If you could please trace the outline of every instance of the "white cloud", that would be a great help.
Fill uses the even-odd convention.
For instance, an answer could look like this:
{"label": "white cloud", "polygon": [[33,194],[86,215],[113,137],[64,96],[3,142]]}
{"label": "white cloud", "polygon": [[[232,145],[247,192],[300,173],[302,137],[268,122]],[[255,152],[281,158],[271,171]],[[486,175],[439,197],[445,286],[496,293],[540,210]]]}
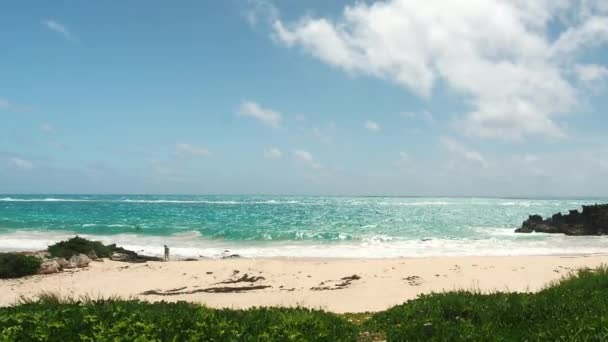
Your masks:
{"label": "white cloud", "polygon": [[486,160],[480,153],[473,149],[469,148],[461,143],[449,138],[444,137],[440,139],[441,143],[448,152],[450,152],[453,157],[478,164],[485,168],[489,166]]}
{"label": "white cloud", "polygon": [[49,29],[64,36],[66,39],[74,41],[76,38],[64,25],[57,21],[48,19],[43,21],[42,20],[42,24]]}
{"label": "white cloud", "polygon": [[586,65],[577,65],[575,70],[578,78],[584,82],[591,82],[603,79],[608,77],[608,70],[605,66],[594,64],[588,64]]}
{"label": "white cloud", "polygon": [[278,148],[272,147],[274,148],[271,148],[264,150],[264,158],[269,159],[278,159],[282,157],[282,153]]}
{"label": "white cloud", "polygon": [[570,27],[562,34],[552,47],[551,51],[556,58],[573,53],[579,53],[583,48],[605,43],[608,36],[608,18],[604,16],[592,16],[587,18],[582,22],[579,25]]}
{"label": "white cloud", "polygon": [[56,133],[56,130],[54,126],[48,123],[44,123],[40,125],[40,129],[44,132],[48,133],[52,133],[52,134]]}
{"label": "white cloud", "polygon": [[[274,34],[278,40],[288,46],[298,46],[322,61],[351,73],[362,74],[395,82],[423,98],[431,98],[436,85],[440,82],[453,92],[462,97],[462,103],[473,107],[457,121],[465,134],[486,138],[517,140],[532,136],[563,137],[565,133],[555,120],[556,115],[570,112],[579,104],[577,100],[578,90],[568,79],[574,68],[572,63],[584,48],[597,46],[608,41],[608,8],[601,0],[569,1],[488,0],[484,1],[454,0],[428,0],[423,2],[412,0],[388,0],[369,4],[361,2],[345,7],[342,17],[335,20],[307,16],[293,23],[285,23],[278,18],[273,24]],[[560,32],[551,32],[561,25],[566,28]]]}
{"label": "white cloud", "polygon": [[305,150],[294,150],[293,154],[296,159],[301,162],[314,169],[321,169],[322,165],[315,159],[311,153]]}
{"label": "white cloud", "polygon": [[376,122],[371,120],[369,120],[365,122],[364,127],[370,131],[373,132],[379,132],[381,129],[380,125]]}
{"label": "white cloud", "polygon": [[9,158],[9,165],[13,167],[21,170],[28,171],[32,170],[34,167],[33,163],[31,161],[15,157],[11,157],[13,158]]}
{"label": "white cloud", "polygon": [[210,156],[211,154],[209,150],[207,148],[194,146],[188,143],[179,143],[175,145],[176,151],[176,152],[181,155],[204,156]]}
{"label": "white cloud", "polygon": [[6,100],[2,98],[0,98],[0,109],[5,109],[9,107],[9,102]]}
{"label": "white cloud", "polygon": [[262,0],[248,0],[248,9],[245,14],[245,16],[250,25],[255,26],[260,22],[260,20],[266,21],[271,23],[278,18],[279,13],[277,8],[273,4],[268,1]]}
{"label": "white cloud", "polygon": [[280,113],[273,110],[264,108],[255,102],[249,101],[243,101],[240,106],[238,113],[240,116],[249,117],[253,118],[270,127],[275,128],[279,128],[282,119],[282,115]]}

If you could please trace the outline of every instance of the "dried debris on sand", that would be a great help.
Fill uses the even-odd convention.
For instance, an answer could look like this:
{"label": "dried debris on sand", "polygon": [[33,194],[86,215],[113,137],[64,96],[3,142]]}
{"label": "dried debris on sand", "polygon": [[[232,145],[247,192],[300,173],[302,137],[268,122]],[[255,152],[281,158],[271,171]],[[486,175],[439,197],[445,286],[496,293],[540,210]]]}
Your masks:
{"label": "dried debris on sand", "polygon": [[346,277],[344,277],[340,279],[342,282],[334,284],[326,285],[326,284],[334,282],[338,282],[336,281],[329,280],[320,283],[319,286],[313,287],[310,290],[315,291],[338,290],[347,288],[353,281],[362,279],[361,278],[361,277],[355,274],[354,275]]}
{"label": "dried debris on sand", "polygon": [[243,276],[237,279],[231,279],[227,280],[217,283],[218,284],[232,284],[236,283],[245,282],[253,283],[261,280],[265,280],[265,278],[261,276],[249,276],[246,272]]}
{"label": "dried debris on sand", "polygon": [[225,287],[213,287],[201,289],[192,290],[188,291],[181,291],[188,287],[184,287],[165,291],[159,290],[149,290],[142,293],[139,295],[150,295],[169,296],[190,294],[201,293],[239,293],[256,290],[266,289],[272,287],[269,285],[253,285],[251,286]]}
{"label": "dried debris on sand", "polygon": [[[250,286],[229,286],[211,287],[202,289],[198,289],[187,291],[183,291],[188,287],[182,287],[165,291],[159,290],[148,290],[140,294],[142,295],[154,295],[167,296],[188,294],[201,293],[201,292],[208,293],[239,293],[249,291],[265,289],[272,287],[269,285],[254,285],[252,284],[258,281],[265,280],[265,278],[261,276],[249,276],[246,272],[243,276],[233,279],[229,279],[215,284],[213,285],[223,284],[250,283]],[[237,275],[241,271],[235,270],[233,272],[233,277]]]}

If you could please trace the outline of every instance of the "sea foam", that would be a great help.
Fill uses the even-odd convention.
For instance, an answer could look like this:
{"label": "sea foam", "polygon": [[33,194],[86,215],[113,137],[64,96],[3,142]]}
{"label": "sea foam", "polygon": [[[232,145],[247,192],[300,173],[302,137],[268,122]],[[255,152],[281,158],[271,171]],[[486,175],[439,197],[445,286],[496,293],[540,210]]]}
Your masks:
{"label": "sea foam", "polygon": [[[339,242],[331,245],[300,241],[284,242],[261,242],[249,243],[207,239],[197,232],[186,232],[170,236],[145,236],[133,234],[121,234],[110,236],[104,236],[81,234],[85,238],[102,241],[107,244],[113,243],[131,250],[150,255],[162,256],[164,244],[170,246],[172,255],[180,258],[196,257],[219,258],[227,254],[237,254],[243,257],[252,258],[284,257],[291,258],[385,258],[408,257],[469,256],[545,255],[605,254],[608,237],[578,237],[548,236],[551,241],[532,239],[533,235],[522,241],[502,240],[498,238],[480,239],[443,239],[397,240],[380,237],[369,237],[360,241]],[[52,232],[19,231],[0,235],[0,252],[42,250],[51,244],[75,236],[70,232]]]}

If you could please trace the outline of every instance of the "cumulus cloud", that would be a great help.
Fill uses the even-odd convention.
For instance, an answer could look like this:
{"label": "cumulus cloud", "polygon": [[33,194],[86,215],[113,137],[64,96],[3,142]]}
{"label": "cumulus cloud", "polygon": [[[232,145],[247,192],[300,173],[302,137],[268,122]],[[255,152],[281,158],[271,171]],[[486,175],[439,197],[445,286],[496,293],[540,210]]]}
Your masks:
{"label": "cumulus cloud", "polygon": [[15,157],[13,157],[8,160],[10,166],[21,170],[28,171],[32,170],[34,168],[34,164],[31,161]]}
{"label": "cumulus cloud", "polygon": [[243,101],[239,108],[238,115],[245,117],[250,117],[255,119],[259,121],[263,124],[270,127],[275,128],[279,128],[281,123],[282,117],[281,113],[270,109],[264,108],[256,102],[250,101]]}
{"label": "cumulus cloud", "polygon": [[321,169],[322,165],[315,159],[311,153],[305,150],[294,150],[293,153],[294,157],[300,162],[314,169]]}
{"label": "cumulus cloud", "polygon": [[271,148],[264,150],[264,158],[269,159],[278,159],[282,157],[282,153],[278,148],[274,147],[272,148]]}
{"label": "cumulus cloud", "polygon": [[42,20],[42,24],[50,30],[60,34],[65,38],[72,41],[76,40],[76,37],[68,30],[66,26],[59,22],[54,20],[48,19],[43,21]]}
{"label": "cumulus cloud", "polygon": [[608,70],[605,66],[594,64],[588,64],[586,65],[577,65],[575,70],[578,78],[584,82],[591,82],[603,79],[608,77]]}
{"label": "cumulus cloud", "polygon": [[459,142],[450,138],[444,137],[440,139],[440,141],[443,147],[455,158],[470,162],[476,163],[485,168],[489,166],[486,160],[480,153],[475,150],[470,148]]}
{"label": "cumulus cloud", "polygon": [[369,120],[365,122],[364,127],[368,130],[372,132],[379,132],[381,129],[380,125],[376,122],[371,120]]}
{"label": "cumulus cloud", "polygon": [[207,148],[194,146],[188,143],[178,143],[175,147],[177,153],[181,155],[202,156],[210,156],[211,154],[209,150]]}
{"label": "cumulus cloud", "polygon": [[[414,0],[388,0],[371,3],[361,2],[345,7],[341,17],[334,19],[306,16],[292,23],[286,23],[280,19],[274,20],[273,31],[278,41],[288,46],[297,46],[322,61],[350,73],[361,74],[392,81],[425,99],[431,98],[435,87],[440,83],[462,98],[462,103],[472,108],[461,115],[457,123],[465,134],[486,138],[517,140],[536,135],[559,137],[566,135],[556,121],[556,116],[570,112],[578,105],[577,96],[579,91],[566,76],[573,73],[573,61],[587,48],[608,42],[608,10],[605,1],[493,0],[471,2],[467,0],[429,0],[421,2]],[[551,32],[562,26],[559,32]]]}

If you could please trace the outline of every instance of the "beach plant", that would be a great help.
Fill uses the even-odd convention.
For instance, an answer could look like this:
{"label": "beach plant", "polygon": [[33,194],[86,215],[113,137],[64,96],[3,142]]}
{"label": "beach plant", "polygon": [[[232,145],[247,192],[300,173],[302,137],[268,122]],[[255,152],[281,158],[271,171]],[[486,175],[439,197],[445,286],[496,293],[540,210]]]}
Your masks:
{"label": "beach plant", "polygon": [[463,291],[427,294],[379,313],[337,314],[302,308],[254,308],[245,310],[213,309],[187,302],[169,303],[165,302],[151,303],[136,300],[83,298],[75,299],[44,293],[36,299],[23,301],[12,307],[0,308],[0,341],[69,341],[76,340],[99,341],[364,341],[608,341],[608,268],[601,267],[595,270],[585,269],[572,274],[536,293],[486,293]]}
{"label": "beach plant", "polygon": [[574,274],[568,276],[537,293],[503,293],[483,294],[463,291],[425,295],[411,301],[376,314],[364,324],[367,330],[383,332],[389,341],[443,341],[447,340],[456,341],[486,340],[499,341],[603,341],[608,340],[608,271],[604,266],[596,270],[581,270]]}
{"label": "beach plant", "polygon": [[109,257],[113,251],[112,247],[104,245],[104,244],[98,241],[93,241],[77,236],[76,236],[65,241],[61,241],[48,247],[48,251],[51,257],[70,258],[74,255],[83,254],[88,254],[94,252],[99,257]]}
{"label": "beach plant", "polygon": [[36,274],[40,267],[42,262],[41,259],[35,256],[26,255],[19,253],[0,253],[0,279],[23,277],[24,276]]}
{"label": "beach plant", "polygon": [[214,309],[186,302],[169,303],[165,302],[150,303],[133,300],[104,299],[79,301],[56,298],[47,294],[37,301],[26,301],[17,306],[0,309],[0,341],[74,341],[78,340],[95,341],[355,341],[358,332],[355,326],[335,314],[302,308],[254,308],[246,310]]}

